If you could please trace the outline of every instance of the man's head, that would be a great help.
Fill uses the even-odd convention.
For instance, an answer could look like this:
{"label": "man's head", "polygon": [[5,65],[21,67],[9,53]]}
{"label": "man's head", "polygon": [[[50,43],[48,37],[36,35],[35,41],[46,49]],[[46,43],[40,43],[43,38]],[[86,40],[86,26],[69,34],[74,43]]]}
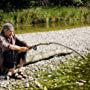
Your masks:
{"label": "man's head", "polygon": [[5,23],[2,27],[2,31],[5,36],[7,37],[11,37],[13,35],[14,29],[13,25],[10,23]]}

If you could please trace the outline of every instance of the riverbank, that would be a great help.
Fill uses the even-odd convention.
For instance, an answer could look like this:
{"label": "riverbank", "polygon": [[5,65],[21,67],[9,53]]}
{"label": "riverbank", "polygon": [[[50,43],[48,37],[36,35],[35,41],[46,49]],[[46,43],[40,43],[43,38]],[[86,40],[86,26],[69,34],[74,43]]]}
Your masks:
{"label": "riverbank", "polygon": [[[70,47],[78,52],[83,55],[84,54],[85,54],[90,51],[90,27],[83,27],[81,28],[69,29],[57,31],[42,32],[34,33],[20,34],[16,35],[21,38],[21,40],[27,41],[26,42],[30,45],[34,45],[39,43],[50,42],[55,42],[60,43],[66,46]],[[35,74],[37,77],[37,73],[33,73],[36,71],[40,71],[38,70],[45,71],[47,68],[47,70],[51,70],[49,69],[55,70],[56,66],[65,60],[66,59],[64,58],[73,57],[73,53],[71,56],[65,56],[67,57],[61,56],[63,57],[57,57],[57,56],[47,60],[38,62],[33,64],[31,64],[26,67],[25,74],[29,75],[28,76],[28,80],[30,83],[30,84],[37,78],[35,77],[34,79]],[[62,51],[67,50],[66,48],[61,46],[55,45],[48,45],[46,46],[42,45],[44,46],[39,46],[36,51],[32,50],[29,51],[29,55],[33,55],[33,54],[35,55],[39,53],[40,53],[40,54],[44,52],[53,50],[57,50],[57,49]],[[4,82],[3,86],[1,81],[0,86],[2,85],[2,87],[8,88],[7,86],[14,87],[12,86],[19,88],[20,88],[20,85],[22,85],[21,89],[22,88],[24,88],[25,84],[24,86],[25,81],[19,81],[21,83],[17,83],[18,81],[16,80],[17,81],[13,80],[10,80],[10,84],[6,83],[8,81]],[[6,87],[5,86],[6,84]]]}
{"label": "riverbank", "polygon": [[44,23],[48,25],[51,23],[56,22],[64,23],[68,24],[67,23],[71,25],[77,25],[77,23],[83,23],[90,24],[90,9],[87,7],[45,7],[47,8],[39,7],[33,8],[35,7],[32,8],[19,10],[17,11],[11,12],[5,13],[7,12],[0,11],[0,26],[4,24],[3,23],[7,22],[11,22],[12,23],[16,26],[21,25],[31,25],[31,26],[33,25],[42,24]]}
{"label": "riverbank", "polygon": [[[17,34],[20,39],[25,41],[26,42],[30,45],[34,45],[40,43],[51,42],[55,42],[60,43],[66,46],[71,47],[71,48],[76,50],[77,51],[81,53],[85,52],[90,49],[90,45],[89,40],[90,42],[90,35],[89,37],[90,33],[90,27],[88,26],[86,27],[76,28],[63,30],[57,31],[41,32],[33,33],[21,34]],[[51,46],[47,45],[49,46],[42,46],[38,47],[38,48],[37,52],[42,51],[42,52],[46,50],[50,50],[53,49],[51,50],[60,49],[62,50],[64,47],[63,47],[56,45],[49,45]]]}

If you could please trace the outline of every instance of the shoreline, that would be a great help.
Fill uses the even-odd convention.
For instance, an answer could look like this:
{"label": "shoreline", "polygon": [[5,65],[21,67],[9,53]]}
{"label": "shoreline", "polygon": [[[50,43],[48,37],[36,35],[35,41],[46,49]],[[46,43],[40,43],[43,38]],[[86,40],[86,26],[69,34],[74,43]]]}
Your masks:
{"label": "shoreline", "polygon": [[[60,43],[69,47],[71,47],[71,48],[76,50],[80,52],[80,53],[85,52],[88,50],[86,49],[90,49],[90,42],[89,44],[90,38],[90,27],[88,26],[89,27],[75,28],[63,30],[44,32],[31,33],[21,34],[17,34],[17,35],[20,39],[24,41],[30,45],[34,45],[40,43],[51,42],[55,42]],[[52,46],[48,48],[48,49],[52,50],[50,49],[54,49],[55,51],[56,47],[58,49],[60,48],[57,46],[52,47]],[[45,47],[40,46],[39,49],[43,51],[43,50],[47,48]]]}
{"label": "shoreline", "polygon": [[[77,28],[70,30],[69,29],[62,31],[64,30],[57,31],[53,32],[55,31],[45,32],[44,33],[42,32],[34,33],[30,34],[32,33],[24,34],[20,35],[19,33],[18,37],[19,37],[23,40],[24,40],[29,44],[34,45],[41,42],[52,42],[50,41],[61,43],[76,50],[81,54],[84,54],[90,51],[86,49],[90,49],[90,42],[89,44],[90,38],[90,27],[84,27],[82,28]],[[34,82],[35,79],[37,79],[33,77],[36,71],[43,70],[43,71],[48,70],[50,69],[48,68],[52,68],[52,70],[55,70],[56,66],[60,64],[61,63],[62,63],[69,58],[72,58],[73,56],[73,54],[69,55],[68,55],[64,57],[65,56],[60,56],[58,57],[56,56],[52,58],[47,60],[43,60],[33,64],[29,64],[29,65],[25,67],[25,74],[29,75],[28,76],[28,81],[30,82]],[[40,53],[40,54],[45,52],[48,51],[55,50],[57,49],[63,51],[67,49],[61,46],[55,45],[49,45],[45,46],[43,45],[38,47],[38,50],[34,51],[36,50],[31,50],[29,51],[29,55],[36,55]],[[2,89],[3,87],[3,90],[7,90],[7,87],[8,89],[10,84],[11,88],[13,86],[19,86],[24,83],[24,85],[22,85],[22,88],[24,88],[26,79],[25,81],[22,81],[18,83],[18,80],[11,79],[9,82],[6,80],[2,81],[1,79],[0,84],[0,88]]]}

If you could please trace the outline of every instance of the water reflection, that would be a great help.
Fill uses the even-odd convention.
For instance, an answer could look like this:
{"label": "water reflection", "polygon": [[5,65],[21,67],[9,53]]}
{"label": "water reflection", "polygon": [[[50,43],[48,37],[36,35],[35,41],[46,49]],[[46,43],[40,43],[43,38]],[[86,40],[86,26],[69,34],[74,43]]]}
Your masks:
{"label": "water reflection", "polygon": [[26,33],[39,32],[51,31],[60,30],[65,30],[66,29],[79,27],[86,26],[90,26],[90,24],[88,23],[82,23],[78,22],[74,24],[74,23],[71,24],[67,23],[63,22],[65,23],[61,23],[57,22],[58,23],[54,23],[44,24],[46,23],[34,25],[30,26],[31,25],[17,25],[17,27],[15,27],[15,32],[18,33],[23,34],[21,33]]}

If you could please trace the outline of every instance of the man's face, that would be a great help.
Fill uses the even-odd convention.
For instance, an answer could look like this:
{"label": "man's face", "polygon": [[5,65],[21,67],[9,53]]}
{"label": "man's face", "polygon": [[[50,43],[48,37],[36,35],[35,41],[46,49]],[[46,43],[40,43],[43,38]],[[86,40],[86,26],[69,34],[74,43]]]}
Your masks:
{"label": "man's face", "polygon": [[12,37],[13,33],[14,32],[10,30],[6,30],[8,31],[4,32],[5,36],[9,38]]}

